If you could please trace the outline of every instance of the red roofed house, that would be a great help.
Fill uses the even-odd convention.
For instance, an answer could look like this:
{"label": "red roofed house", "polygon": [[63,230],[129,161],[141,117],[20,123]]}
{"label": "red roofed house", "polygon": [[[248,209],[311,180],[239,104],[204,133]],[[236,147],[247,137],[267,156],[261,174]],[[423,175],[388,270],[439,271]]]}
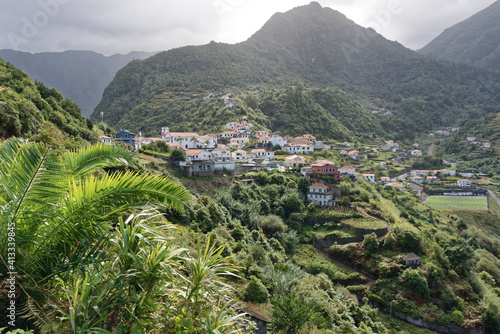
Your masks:
{"label": "red roofed house", "polygon": [[315,183],[308,188],[308,192],[307,197],[308,201],[316,205],[325,206],[334,206],[333,198],[334,199],[333,193],[329,189],[327,185],[319,183]]}
{"label": "red roofed house", "polygon": [[196,149],[198,145],[194,142],[200,140],[200,136],[196,133],[182,132],[170,132],[168,127],[163,127],[161,132],[162,138],[167,142],[173,143],[183,147],[187,149]]}
{"label": "red roofed house", "polygon": [[258,137],[269,136],[269,132],[265,130],[259,130],[255,132],[255,136]]}
{"label": "red roofed house", "polygon": [[313,164],[311,166],[313,173],[323,175],[332,175],[336,182],[341,180],[341,175],[338,168],[331,162],[327,160],[319,160],[321,161],[317,161]]}
{"label": "red roofed house", "polygon": [[243,150],[239,149],[232,152],[231,155],[234,161],[235,160],[246,160],[247,158],[247,152]]}
{"label": "red roofed house", "polygon": [[355,175],[355,168],[352,166],[348,164],[345,165],[339,168],[341,175]]}

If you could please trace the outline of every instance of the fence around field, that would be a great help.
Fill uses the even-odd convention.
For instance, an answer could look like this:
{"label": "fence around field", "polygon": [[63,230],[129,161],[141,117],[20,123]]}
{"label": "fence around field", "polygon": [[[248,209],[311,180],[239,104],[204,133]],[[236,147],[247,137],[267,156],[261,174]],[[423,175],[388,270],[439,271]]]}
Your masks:
{"label": "fence around field", "polygon": [[441,196],[437,199],[435,196],[431,196],[425,203],[435,209],[454,210],[488,210],[488,196]]}

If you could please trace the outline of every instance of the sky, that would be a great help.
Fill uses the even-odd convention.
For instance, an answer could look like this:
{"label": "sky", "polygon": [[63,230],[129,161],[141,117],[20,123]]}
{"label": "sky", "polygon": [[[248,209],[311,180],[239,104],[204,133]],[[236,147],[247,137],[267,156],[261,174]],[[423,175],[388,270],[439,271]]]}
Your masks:
{"label": "sky", "polygon": [[[295,7],[309,4],[311,0],[99,0],[33,0],[11,1],[3,0],[0,15],[0,49],[12,49],[30,52],[53,52],[69,50],[91,50],[107,55],[137,51],[160,51],[182,46],[206,44],[212,41],[228,43],[237,43],[245,40],[262,27],[275,12],[284,12]],[[339,11],[361,26],[371,27],[388,39],[397,41],[411,49],[420,49],[447,28],[469,17],[492,4],[494,0],[316,0],[322,5]]]}

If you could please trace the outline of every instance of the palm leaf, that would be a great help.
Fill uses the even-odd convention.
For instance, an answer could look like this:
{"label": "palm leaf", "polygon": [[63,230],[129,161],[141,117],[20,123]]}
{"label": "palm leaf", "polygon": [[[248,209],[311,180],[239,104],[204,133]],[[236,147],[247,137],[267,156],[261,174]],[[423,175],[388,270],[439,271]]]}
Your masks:
{"label": "palm leaf", "polygon": [[94,171],[98,168],[113,167],[128,165],[133,165],[135,162],[133,153],[123,147],[117,146],[107,146],[102,144],[81,148],[75,151],[65,153],[63,157],[67,170],[76,178],[84,176]]}
{"label": "palm leaf", "polygon": [[24,243],[31,241],[31,237],[40,226],[46,217],[54,217],[58,209],[58,204],[65,193],[67,181],[67,173],[54,152],[42,144],[36,143],[23,144],[19,139],[12,139],[3,143],[0,147],[0,184],[2,188],[2,199],[3,205],[0,212],[5,223],[3,227],[10,223],[14,223],[18,230],[16,241],[19,248]]}

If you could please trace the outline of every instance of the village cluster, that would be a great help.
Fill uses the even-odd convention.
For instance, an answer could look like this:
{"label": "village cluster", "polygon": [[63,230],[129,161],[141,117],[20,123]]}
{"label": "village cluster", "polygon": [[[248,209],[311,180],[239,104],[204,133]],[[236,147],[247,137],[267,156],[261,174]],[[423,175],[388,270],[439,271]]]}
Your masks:
{"label": "village cluster", "polygon": [[[348,177],[353,181],[359,181],[360,176],[354,167],[349,164],[338,167],[333,162],[326,160],[310,161],[306,157],[319,150],[331,148],[310,134],[294,137],[287,135],[274,134],[264,130],[253,130],[254,126],[245,119],[240,121],[228,122],[221,133],[200,135],[194,132],[171,132],[169,127],[161,127],[161,137],[155,138],[143,137],[125,130],[117,132],[115,138],[101,136],[101,140],[109,146],[118,141],[131,145],[138,151],[143,145],[151,144],[156,141],[164,141],[170,148],[179,150],[185,154],[185,161],[176,162],[178,166],[186,176],[210,176],[220,174],[238,175],[255,169],[275,169],[284,172],[293,168],[305,176],[311,177],[313,184],[309,187],[308,196],[308,201],[322,206],[333,206],[335,199],[341,196],[339,190],[319,182],[318,176],[323,175],[331,176],[337,183],[344,177]],[[426,177],[428,183],[439,183],[438,175],[455,175],[455,170],[424,171],[414,170],[411,174],[409,181],[417,183],[423,183]],[[390,140],[378,148],[382,151],[391,151],[397,154],[397,159],[406,159],[410,156],[421,156],[422,152],[417,149],[418,143],[413,143],[413,149],[407,151],[400,149],[399,144]],[[354,160],[366,159],[368,154],[357,150],[350,150],[351,142],[338,143],[342,148],[335,152],[342,156]],[[401,184],[394,182],[388,177],[381,177],[379,183],[402,188]],[[275,160],[275,150],[285,151],[289,154],[282,160]],[[363,178],[372,183],[376,183],[375,174],[360,174]],[[470,180],[461,180],[459,186],[470,186]],[[380,168],[385,168],[385,163],[380,163]],[[223,102],[231,103],[230,97]],[[250,139],[253,144],[249,147]]]}

